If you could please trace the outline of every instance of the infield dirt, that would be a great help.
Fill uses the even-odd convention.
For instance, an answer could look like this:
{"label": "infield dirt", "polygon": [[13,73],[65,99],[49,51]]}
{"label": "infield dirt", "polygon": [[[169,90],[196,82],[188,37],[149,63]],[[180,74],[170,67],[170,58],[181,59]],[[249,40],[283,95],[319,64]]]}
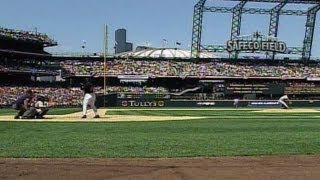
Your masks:
{"label": "infield dirt", "polygon": [[[32,119],[34,120],[16,119],[18,120],[13,119],[13,116],[0,116],[0,121],[14,121],[45,122],[117,122],[140,121],[168,121],[195,120],[207,118],[208,117],[202,116],[154,116],[132,115],[108,115],[107,111],[127,111],[146,110],[144,109],[99,109],[98,112],[102,118],[96,119],[91,118],[94,116],[93,112],[88,113],[88,119],[81,119],[82,113],[83,112],[79,112],[65,115],[50,115],[46,116],[46,119]],[[319,110],[313,109],[249,109],[254,112],[269,113],[310,113],[319,112]],[[172,109],[162,109],[160,110],[165,110],[169,112],[176,110],[185,110],[192,111],[209,110],[216,111],[223,110],[223,111],[227,110],[234,111],[235,109],[195,109],[176,109],[170,108]],[[148,109],[148,111],[159,110],[159,109]],[[247,109],[236,109],[240,111],[243,110],[249,110]]]}
{"label": "infield dirt", "polygon": [[251,180],[278,179],[282,180],[303,179],[320,179],[320,156],[297,156],[275,157],[233,157],[211,158],[193,158],[171,159],[0,159],[0,179],[45,179],[49,180],[54,179],[66,180],[73,179],[140,179],[178,180],[182,179],[186,180],[191,179],[238,179]]}
{"label": "infield dirt", "polygon": [[13,119],[13,116],[0,116],[0,121],[17,121],[22,122],[20,121],[37,122],[111,122],[132,121],[163,121],[184,120],[189,120],[202,119],[205,117],[187,116],[153,116],[131,115],[105,115],[107,110],[108,109],[99,109],[98,112],[102,118],[96,119],[91,118],[94,116],[93,112],[91,111],[87,114],[89,118],[85,119],[81,119],[82,115],[82,112],[80,112],[64,115],[48,115],[47,114],[46,119]]}

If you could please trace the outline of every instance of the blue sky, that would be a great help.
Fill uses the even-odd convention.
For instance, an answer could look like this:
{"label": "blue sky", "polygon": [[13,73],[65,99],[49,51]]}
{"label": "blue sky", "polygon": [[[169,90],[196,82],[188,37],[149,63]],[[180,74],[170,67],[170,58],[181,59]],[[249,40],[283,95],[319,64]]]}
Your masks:
{"label": "blue sky", "polygon": [[[109,26],[109,51],[113,51],[114,37],[114,31],[119,28],[126,28],[128,41],[134,43],[134,46],[150,44],[156,47],[162,47],[162,39],[168,39],[168,47],[175,47],[175,42],[178,41],[182,43],[182,48],[190,49],[191,39],[193,7],[198,0],[30,0],[26,1],[18,0],[2,0],[0,15],[1,26],[18,29],[35,30],[46,33],[51,37],[58,41],[59,46],[54,48],[50,48],[50,52],[81,52],[82,41],[85,40],[87,45],[85,51],[90,52],[99,52],[102,50],[103,36],[103,24],[107,23]],[[231,14],[205,14],[204,19],[203,42],[207,44],[224,44],[230,38]],[[280,23],[279,38],[287,43],[288,46],[302,46],[302,42],[304,35],[304,26],[306,17],[286,16],[281,16]],[[243,15],[243,23],[242,34],[250,34],[256,31],[267,32],[269,21],[269,16],[265,15]],[[320,56],[320,40],[319,15],[318,17],[316,27],[313,52],[313,56]],[[233,6],[235,2],[224,2],[217,0],[208,0],[208,6],[213,4],[220,5]],[[250,3],[246,7],[258,7],[256,3]],[[259,7],[271,7],[275,4],[263,4]],[[292,8],[297,9],[296,6],[289,5],[288,8]],[[306,5],[298,8],[301,9],[307,9]]]}

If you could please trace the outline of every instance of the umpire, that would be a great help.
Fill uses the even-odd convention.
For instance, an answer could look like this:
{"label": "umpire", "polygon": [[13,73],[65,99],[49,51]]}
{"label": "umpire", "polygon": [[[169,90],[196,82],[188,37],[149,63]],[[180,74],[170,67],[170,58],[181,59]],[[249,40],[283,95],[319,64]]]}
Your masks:
{"label": "umpire", "polygon": [[27,111],[28,107],[31,102],[33,97],[33,93],[31,89],[30,89],[26,91],[26,93],[17,98],[16,102],[14,103],[12,107],[16,110],[19,110],[18,114],[13,118],[15,119],[20,119],[20,117],[25,113],[23,112]]}

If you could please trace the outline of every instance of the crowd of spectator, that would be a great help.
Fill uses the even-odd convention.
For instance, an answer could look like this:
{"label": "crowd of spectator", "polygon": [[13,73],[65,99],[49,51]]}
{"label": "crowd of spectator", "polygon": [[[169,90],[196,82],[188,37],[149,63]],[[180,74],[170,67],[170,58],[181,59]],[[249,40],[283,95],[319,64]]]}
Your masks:
{"label": "crowd of spectator", "polygon": [[[296,64],[278,65],[273,65],[262,63],[243,63],[221,62],[192,62],[170,61],[144,61],[122,60],[115,60],[106,62],[106,75],[110,76],[125,75],[145,75],[158,77],[161,76],[173,76],[184,77],[189,76],[204,77],[208,76],[223,77],[266,77],[289,78],[303,78],[307,77],[311,78],[320,77],[320,64],[312,65],[307,65],[295,63]],[[75,62],[69,61],[67,62],[61,63],[62,68],[69,74],[74,75],[88,75],[93,72],[96,72],[97,74],[102,76],[104,73],[104,63],[99,61],[93,62]]]}
{"label": "crowd of spectator", "polygon": [[82,92],[80,88],[69,88],[47,87],[37,87],[31,88],[27,86],[1,86],[0,89],[0,106],[9,106],[13,104],[18,96],[19,96],[28,89],[32,89],[35,94],[38,95],[43,95],[48,97],[50,101],[51,104],[55,106],[77,106],[81,105],[81,98],[83,93]]}
{"label": "crowd of spectator", "polygon": [[[242,63],[220,62],[193,62],[171,61],[144,61],[122,60],[116,60],[112,61],[107,61],[106,66],[106,76],[131,75],[146,75],[150,77],[191,77],[205,77],[209,76],[220,77],[263,77],[286,78],[320,78],[320,64],[306,65],[302,64],[272,65],[260,63]],[[104,63],[100,61],[87,62],[67,61],[59,63],[65,76],[72,75],[90,75],[94,74],[97,76],[104,76]],[[52,69],[40,67],[32,67],[27,64],[19,65],[5,65],[0,62],[0,72],[5,72],[24,71],[30,73],[44,72],[51,73],[55,73]]]}
{"label": "crowd of spectator", "polygon": [[[178,69],[179,69],[178,64],[175,64],[169,61],[161,61],[161,63],[154,61],[140,61],[118,60],[112,61],[106,61],[106,75],[139,75],[162,76],[174,76],[179,74]],[[99,75],[103,75],[104,71],[104,63],[99,61],[91,62],[76,62],[69,61],[63,62],[61,64],[64,70],[70,74],[77,75],[87,75],[91,73],[91,72],[95,72],[99,74]]]}
{"label": "crowd of spectator", "polygon": [[288,83],[287,88],[286,86],[285,93],[288,94],[320,94],[320,86],[319,84],[311,83]]}
{"label": "crowd of spectator", "polygon": [[112,93],[119,92],[124,93],[141,94],[164,94],[168,93],[168,89],[167,89],[163,87],[145,87],[147,86],[142,87],[126,86],[110,86],[105,88],[107,93]]}
{"label": "crowd of spectator", "polygon": [[1,61],[0,62],[0,72],[18,72],[31,73],[29,74],[36,73],[42,73],[51,74],[55,75],[58,74],[56,70],[51,68],[43,67],[37,67],[33,65],[29,64],[6,64]]}
{"label": "crowd of spectator", "polygon": [[[20,95],[28,89],[32,89],[35,95],[41,95],[45,96],[49,98],[49,103],[54,106],[81,106],[83,98],[83,93],[80,87],[72,87],[46,86],[40,87],[20,86],[0,85],[0,107],[7,107],[12,105]],[[125,96],[126,94],[137,95],[150,94],[157,95],[166,95],[170,94],[168,89],[161,87],[149,87],[119,86],[107,86],[106,89],[106,94],[111,94],[116,93]],[[312,83],[288,83],[284,92],[290,95],[295,95],[290,98],[294,99],[306,99],[312,97],[306,96],[298,96],[302,94],[315,95],[319,95],[320,91],[320,85]],[[174,96],[171,98],[180,99],[210,100],[223,100],[232,99],[233,97],[226,96],[224,92],[220,92],[204,93],[190,93],[184,94],[180,96]],[[102,87],[96,87],[95,91],[98,95],[102,95],[104,90]],[[257,99],[273,99],[268,95],[260,95],[254,98]],[[278,97],[272,97],[276,99]],[[169,91],[172,92],[172,89]]]}
{"label": "crowd of spectator", "polygon": [[[40,87],[18,86],[0,86],[0,106],[9,106],[13,104],[16,100],[18,96],[19,96],[28,89],[32,89],[36,95],[43,95],[49,98],[50,102],[53,106],[81,106],[83,98],[83,93],[80,87],[65,88],[63,87]],[[109,87],[106,87],[106,94],[113,93],[121,93],[142,94],[156,94],[161,93],[159,94],[167,93],[166,89],[162,87],[134,87],[113,86]],[[94,91],[98,94],[103,94],[104,89],[101,87],[96,87]]]}
{"label": "crowd of spectator", "polygon": [[11,29],[0,27],[0,37],[8,38],[16,40],[26,41],[35,42],[39,42],[44,44],[55,45],[57,44],[54,40],[48,37],[48,35],[36,32],[19,30]]}

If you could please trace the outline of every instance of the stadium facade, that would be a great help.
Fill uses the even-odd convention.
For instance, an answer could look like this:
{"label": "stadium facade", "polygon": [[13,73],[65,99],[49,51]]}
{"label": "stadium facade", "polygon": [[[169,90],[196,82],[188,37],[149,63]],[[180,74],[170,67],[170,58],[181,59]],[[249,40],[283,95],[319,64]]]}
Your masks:
{"label": "stadium facade", "polygon": [[[320,98],[320,63],[316,61],[278,61],[247,59],[234,60],[217,57],[212,54],[203,58],[192,59],[186,51],[175,49],[143,49],[116,57],[107,58],[106,65],[106,73],[104,73],[104,63],[102,57],[77,57],[53,56],[38,49],[32,49],[23,50],[19,47],[7,49],[1,48],[1,76],[0,80],[1,86],[1,106],[9,106],[19,94],[28,88],[33,88],[36,92],[50,97],[56,106],[80,106],[82,93],[79,87],[84,78],[93,77],[99,97],[99,106],[139,107],[198,106],[223,106],[232,107],[234,99],[240,99],[239,106],[249,106],[254,107],[267,106],[271,107],[278,106],[277,99],[284,94],[289,95],[293,106],[319,106]],[[60,73],[65,82],[40,82],[34,77],[45,76],[56,76]],[[13,39],[18,43],[30,43],[24,39]],[[107,86],[103,87],[103,79],[106,78]],[[152,53],[161,54],[158,56],[152,55]],[[9,42],[5,40],[2,44]]]}

